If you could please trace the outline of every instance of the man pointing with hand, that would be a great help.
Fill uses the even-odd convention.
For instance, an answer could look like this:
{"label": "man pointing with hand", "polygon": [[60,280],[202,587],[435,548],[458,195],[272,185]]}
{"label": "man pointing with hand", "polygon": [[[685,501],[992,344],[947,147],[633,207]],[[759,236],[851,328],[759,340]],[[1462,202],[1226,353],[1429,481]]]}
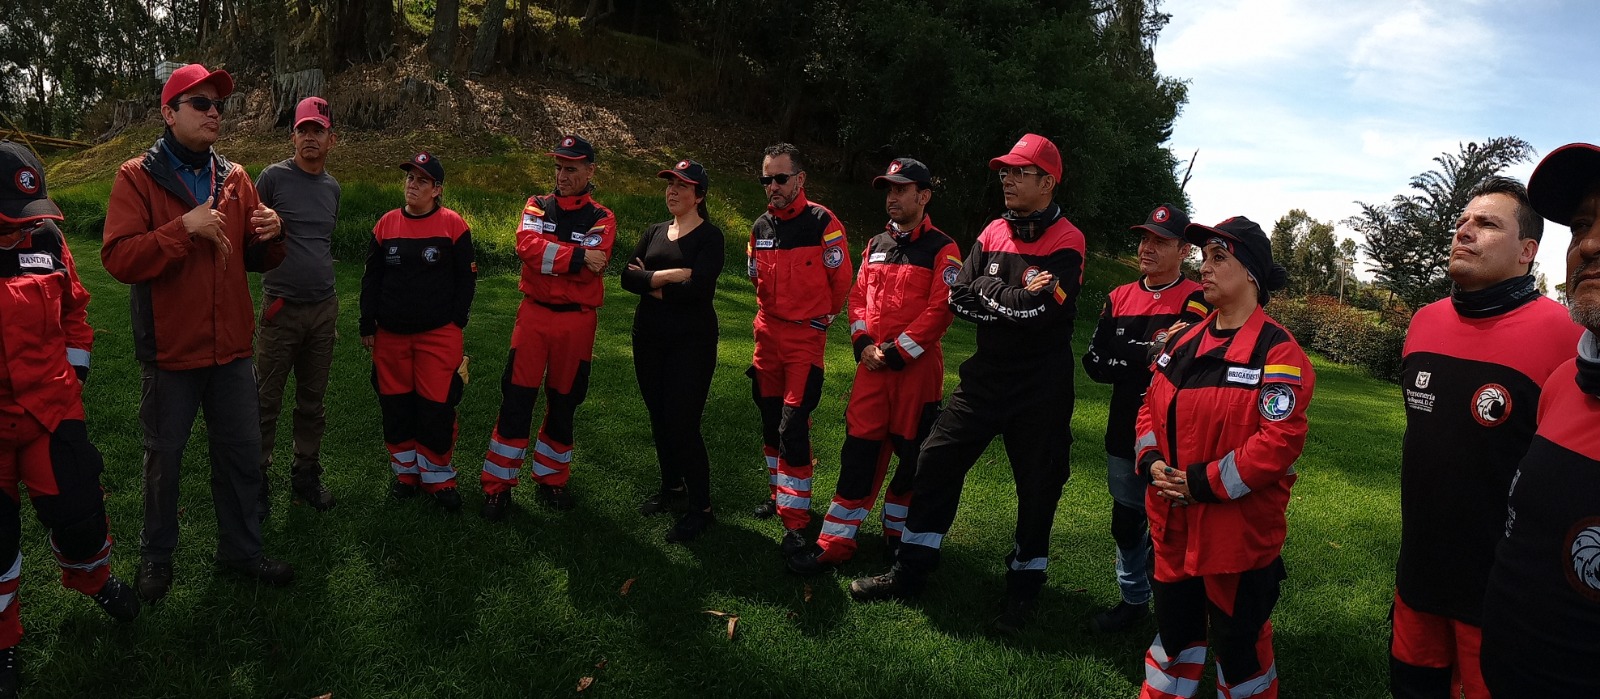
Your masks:
{"label": "man pointing with hand", "polygon": [[257,502],[262,477],[257,392],[252,361],[253,307],[246,272],[272,270],[285,255],[278,213],[262,205],[247,172],[211,149],[218,137],[224,101],[234,88],[230,74],[190,63],[174,72],[163,88],[161,110],[167,129],[147,152],[124,163],[114,179],[105,226],[101,259],[111,276],[132,286],[130,302],[136,358],[140,361],[144,387],[140,409],[144,446],[145,512],[137,593],[149,603],[161,599],[171,586],[173,554],[177,544],[179,466],[198,410],[204,407],[207,426],[212,495],[218,523],[217,562],[224,569],[277,586],[293,581],[292,567],[263,556]]}

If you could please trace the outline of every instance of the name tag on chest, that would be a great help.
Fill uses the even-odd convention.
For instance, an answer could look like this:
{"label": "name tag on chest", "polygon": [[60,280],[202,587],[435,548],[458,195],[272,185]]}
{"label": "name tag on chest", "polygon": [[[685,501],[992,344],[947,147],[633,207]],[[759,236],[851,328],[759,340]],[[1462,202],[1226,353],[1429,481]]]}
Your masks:
{"label": "name tag on chest", "polygon": [[35,269],[54,269],[54,261],[51,255],[44,253],[28,253],[18,255],[18,262],[20,267]]}
{"label": "name tag on chest", "polygon": [[759,238],[755,240],[755,249],[771,249],[776,247],[776,238]]}
{"label": "name tag on chest", "polygon": [[1243,367],[1233,367],[1228,369],[1226,378],[1228,382],[1250,385],[1254,385],[1260,382],[1261,374],[1261,370]]}
{"label": "name tag on chest", "polygon": [[869,262],[874,263],[884,262],[887,258],[887,252],[873,252],[869,258]]}

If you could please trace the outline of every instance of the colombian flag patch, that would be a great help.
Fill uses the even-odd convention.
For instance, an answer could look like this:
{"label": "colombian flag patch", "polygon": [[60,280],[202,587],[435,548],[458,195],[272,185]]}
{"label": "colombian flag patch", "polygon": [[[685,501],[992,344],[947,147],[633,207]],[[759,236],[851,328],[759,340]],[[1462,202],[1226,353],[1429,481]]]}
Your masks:
{"label": "colombian flag patch", "polygon": [[840,229],[837,229],[825,234],[823,239],[824,245],[833,245],[841,243],[844,239],[844,232]]}
{"label": "colombian flag patch", "polygon": [[543,216],[545,212],[539,207],[531,203],[530,203],[525,206],[524,213],[539,217]]}
{"label": "colombian flag patch", "polygon": [[1058,283],[1057,283],[1053,292],[1053,296],[1058,304],[1064,305],[1067,300],[1067,293],[1063,287]]}
{"label": "colombian flag patch", "polygon": [[1186,310],[1203,317],[1204,316],[1209,315],[1209,309],[1202,303],[1196,300],[1189,300],[1186,305]]}
{"label": "colombian flag patch", "polygon": [[960,258],[954,255],[947,255],[946,259],[949,263],[958,267],[962,266],[963,262]]}
{"label": "colombian flag patch", "polygon": [[1271,364],[1264,367],[1263,383],[1277,382],[1282,383],[1300,384],[1302,377],[1300,367],[1294,365],[1276,364]]}

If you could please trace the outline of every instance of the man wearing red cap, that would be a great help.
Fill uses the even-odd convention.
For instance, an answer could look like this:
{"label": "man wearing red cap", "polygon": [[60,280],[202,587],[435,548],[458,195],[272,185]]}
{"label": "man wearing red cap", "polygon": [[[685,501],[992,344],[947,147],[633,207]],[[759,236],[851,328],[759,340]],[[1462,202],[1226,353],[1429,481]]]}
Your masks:
{"label": "man wearing red cap", "polygon": [[284,387],[291,372],[296,376],[296,404],[293,412],[294,460],[290,471],[294,496],[321,512],[333,507],[334,497],[321,481],[320,447],[325,427],[324,397],[333,358],[338,310],[331,243],[337,219],[341,191],[339,183],[326,169],[326,159],[337,140],[332,128],[329,104],[321,97],[307,97],[297,105],[291,135],[292,157],[264,168],[255,183],[262,203],[280,214],[287,253],[281,265],[263,275],[262,307],[255,342],[260,415],[262,485],[259,517],[267,517],[270,472]]}
{"label": "man wearing red cap", "polygon": [[1045,581],[1050,534],[1058,501],[1069,474],[1070,423],[1074,405],[1072,331],[1085,254],[1085,238],[1053,201],[1053,192],[1062,175],[1062,161],[1055,145],[1040,135],[1027,134],[1004,156],[991,160],[990,168],[999,171],[1007,212],[983,229],[951,288],[950,305],[956,315],[977,324],[977,352],[960,367],[961,380],[923,445],[915,477],[914,492],[894,566],[887,574],[853,581],[850,593],[859,601],[918,595],[938,563],[941,544],[953,521],[965,475],[996,436],[1003,436],[1019,499],[1014,549],[1007,555],[1005,612],[995,622],[1000,631],[1017,632],[1026,624]]}
{"label": "man wearing red cap", "polygon": [[616,221],[612,212],[591,198],[595,152],[584,138],[568,134],[550,152],[556,163],[556,192],[528,198],[517,235],[517,255],[523,260],[520,288],[525,296],[518,310],[502,385],[502,405],[482,468],[481,481],[485,497],[480,515],[491,521],[503,519],[528,450],[533,410],[541,383],[545,386],[546,413],[533,449],[533,473],[540,501],[557,510],[571,509],[574,501],[567,487],[573,453],[575,412],[586,396],[596,330],[596,312],[603,302],[603,274],[615,239]]}
{"label": "man wearing red cap", "polygon": [[1554,150],[1539,164],[1529,179],[1528,198],[1538,214],[1572,230],[1566,256],[1567,294],[1571,318],[1585,329],[1577,347],[1577,356],[1558,367],[1544,383],[1539,399],[1537,432],[1512,479],[1502,538],[1497,543],[1483,607],[1481,669],[1487,687],[1494,697],[1593,697],[1600,680],[1600,540],[1600,388],[1600,194],[1600,147],[1578,142]]}
{"label": "man wearing red cap", "polygon": [[1402,354],[1401,379],[1407,426],[1401,450],[1401,532],[1391,624],[1390,689],[1400,699],[1464,695],[1468,699],[1488,698],[1478,660],[1486,586],[1497,543],[1504,537],[1507,494],[1515,471],[1534,438],[1541,389],[1553,371],[1573,358],[1582,331],[1560,304],[1539,294],[1532,270],[1544,227],[1522,184],[1506,177],[1490,177],[1475,187],[1456,223],[1447,270],[1453,282],[1452,296],[1420,308],[1411,320]]}
{"label": "man wearing red cap", "polygon": [[768,199],[767,210],[754,221],[747,249],[747,271],[754,284],[757,298],[752,365],[747,372],[762,422],[764,454],[768,471],[770,498],[757,507],[755,516],[763,519],[778,515],[785,530],[779,550],[786,558],[802,551],[809,542],[804,530],[810,520],[812,464],[810,414],[820,401],[826,330],[847,300],[852,274],[844,226],[828,208],[808,200],[805,191],[805,163],[797,146],[781,143],[765,148],[760,179]]}
{"label": "man wearing red cap", "polygon": [[887,473],[889,458],[896,455],[900,462],[885,494],[882,518],[886,556],[891,560],[902,533],[920,446],[938,413],[945,373],[940,341],[953,319],[948,303],[950,283],[956,279],[962,264],[957,244],[935,226],[925,211],[932,194],[932,175],[924,164],[910,157],[891,161],[885,173],[872,181],[875,188],[887,190],[886,209],[890,219],[885,231],[870,240],[863,253],[858,280],[851,290],[849,308],[850,331],[858,364],[846,412],[847,433],[841,452],[837,490],[823,522],[815,548],[789,557],[788,568],[799,574],[815,574],[832,568],[854,556],[858,529],[874,505]]}
{"label": "man wearing red cap", "polygon": [[144,435],[145,511],[141,566],[136,586],[141,597],[152,602],[163,597],[171,586],[173,552],[178,542],[178,487],[182,455],[198,411],[204,406],[210,450],[212,496],[218,523],[217,561],[224,569],[279,586],[293,581],[292,566],[263,556],[258,508],[262,474],[258,398],[252,362],[253,306],[246,272],[276,268],[285,255],[278,214],[262,204],[246,171],[214,151],[225,97],[233,91],[230,75],[191,63],[174,72],[163,88],[161,112],[168,128],[147,152],[122,164],[115,178],[108,207],[101,258],[109,274],[131,286],[130,305],[136,358],[141,362],[144,388],[139,414]]}
{"label": "man wearing red cap", "polygon": [[0,348],[0,491],[0,627],[0,697],[16,697],[19,682],[17,645],[22,633],[17,596],[22,562],[19,482],[25,484],[37,518],[48,530],[63,585],[92,597],[110,616],[125,622],[137,617],[140,606],[132,588],[110,574],[111,541],[100,478],[104,461],[86,434],[81,382],[88,374],[93,335],[85,314],[90,295],[79,282],[72,255],[56,223],[64,217],[48,196],[41,162],[21,144],[0,140],[0,287]]}

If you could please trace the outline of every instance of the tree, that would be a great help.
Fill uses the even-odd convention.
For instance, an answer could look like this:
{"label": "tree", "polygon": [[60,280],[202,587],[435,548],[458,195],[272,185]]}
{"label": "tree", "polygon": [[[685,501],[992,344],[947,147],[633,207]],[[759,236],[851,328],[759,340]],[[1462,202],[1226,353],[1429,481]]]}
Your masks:
{"label": "tree", "polygon": [[1366,238],[1361,250],[1372,261],[1378,281],[1398,295],[1405,304],[1414,309],[1449,294],[1448,259],[1455,221],[1470,200],[1469,192],[1486,178],[1498,174],[1511,165],[1531,160],[1532,146],[1518,137],[1504,136],[1490,139],[1483,144],[1467,143],[1455,154],[1445,153],[1433,159],[1440,167],[1413,177],[1409,186],[1415,193],[1398,195],[1388,204],[1357,203],[1362,212],[1345,222]]}
{"label": "tree", "polygon": [[1292,295],[1337,294],[1340,275],[1338,246],[1332,223],[1314,220],[1305,210],[1294,209],[1277,221],[1270,236],[1273,258],[1289,272],[1288,292]]}
{"label": "tree", "polygon": [[506,0],[488,0],[485,4],[475,40],[469,66],[469,77],[477,78],[489,73],[494,64],[498,41],[502,31],[506,9]]}
{"label": "tree", "polygon": [[427,45],[427,52],[430,62],[436,70],[443,71],[449,69],[453,62],[459,30],[459,0],[437,0],[433,26]]}

